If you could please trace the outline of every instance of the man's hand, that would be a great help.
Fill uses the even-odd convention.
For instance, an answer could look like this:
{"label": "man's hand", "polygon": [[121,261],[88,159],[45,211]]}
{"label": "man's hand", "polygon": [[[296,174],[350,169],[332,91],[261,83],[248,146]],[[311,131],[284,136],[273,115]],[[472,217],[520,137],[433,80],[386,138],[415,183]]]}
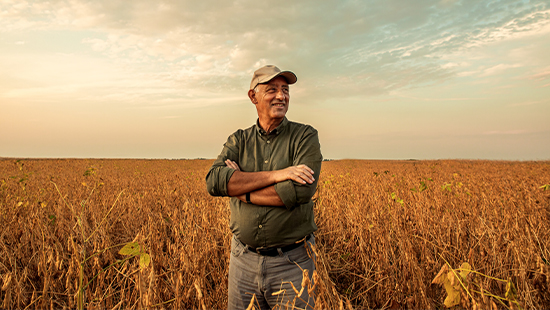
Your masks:
{"label": "man's hand", "polygon": [[297,166],[293,166],[277,171],[278,175],[277,176],[277,183],[287,180],[292,180],[296,182],[304,184],[307,183],[311,184],[315,181],[314,176],[314,171],[306,165],[302,164]]}
{"label": "man's hand", "polygon": [[225,164],[229,167],[236,170],[237,171],[241,171],[237,163],[229,159],[227,159],[226,161],[225,159]]}

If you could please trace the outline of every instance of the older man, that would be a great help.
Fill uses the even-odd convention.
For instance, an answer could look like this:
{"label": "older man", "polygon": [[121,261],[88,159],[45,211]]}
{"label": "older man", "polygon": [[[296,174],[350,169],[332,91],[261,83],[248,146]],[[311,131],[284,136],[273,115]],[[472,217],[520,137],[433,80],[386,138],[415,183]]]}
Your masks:
{"label": "older man", "polygon": [[222,151],[206,176],[207,190],[212,196],[230,196],[230,228],[233,233],[228,282],[228,309],[245,309],[254,297],[254,304],[264,309],[287,304],[302,308],[313,308],[315,295],[305,287],[301,295],[295,293],[291,283],[300,291],[305,269],[311,280],[315,266],[314,256],[308,245],[315,243],[313,233],[317,229],[314,218],[312,197],[315,193],[322,160],[317,130],[310,126],[290,121],[286,117],[289,105],[290,93],[289,86],[297,81],[296,75],[289,71],[282,71],[274,66],[265,66],[254,72],[248,96],[256,108],[258,116],[256,124],[246,129],[241,129],[230,135]]}

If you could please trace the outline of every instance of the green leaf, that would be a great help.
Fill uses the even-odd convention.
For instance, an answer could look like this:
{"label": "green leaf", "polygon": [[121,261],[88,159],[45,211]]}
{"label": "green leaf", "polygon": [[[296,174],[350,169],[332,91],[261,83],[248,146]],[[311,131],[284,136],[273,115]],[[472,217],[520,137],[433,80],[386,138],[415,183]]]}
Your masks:
{"label": "green leaf", "polygon": [[144,268],[149,266],[151,259],[149,254],[145,253],[141,253],[140,256],[139,264],[140,268]]}
{"label": "green leaf", "polygon": [[546,184],[544,185],[543,185],[538,188],[543,189],[546,191],[546,190],[550,190],[550,184]]}
{"label": "green leaf", "polygon": [[428,188],[425,182],[423,181],[421,181],[421,185],[419,187],[418,191],[421,192],[427,189]]}
{"label": "green leaf", "polygon": [[141,251],[139,244],[136,242],[129,242],[131,243],[127,243],[119,252],[119,254],[126,255],[133,255],[131,256],[139,255]]}
{"label": "green leaf", "polygon": [[517,291],[512,281],[510,280],[508,280],[506,288],[506,291],[505,296],[507,300],[511,302],[515,302],[516,301]]}

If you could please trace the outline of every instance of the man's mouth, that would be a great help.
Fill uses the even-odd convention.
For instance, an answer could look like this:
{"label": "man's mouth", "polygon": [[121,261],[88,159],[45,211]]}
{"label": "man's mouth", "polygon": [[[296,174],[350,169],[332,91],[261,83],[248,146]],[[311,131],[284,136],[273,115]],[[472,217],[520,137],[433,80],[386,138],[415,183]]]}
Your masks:
{"label": "man's mouth", "polygon": [[277,107],[283,107],[286,105],[283,103],[274,103],[273,105]]}

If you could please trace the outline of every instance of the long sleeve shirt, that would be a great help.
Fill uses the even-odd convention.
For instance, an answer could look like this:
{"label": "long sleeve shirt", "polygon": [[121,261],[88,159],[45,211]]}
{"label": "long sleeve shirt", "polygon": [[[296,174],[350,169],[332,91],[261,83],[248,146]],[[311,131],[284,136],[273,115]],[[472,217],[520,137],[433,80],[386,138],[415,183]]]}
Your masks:
{"label": "long sleeve shirt", "polygon": [[276,192],[284,203],[284,207],[264,206],[245,203],[235,197],[231,197],[230,202],[231,215],[230,220],[230,228],[233,234],[242,242],[253,247],[264,247],[283,246],[291,244],[315,231],[317,227],[314,221],[313,203],[312,198],[315,192],[321,168],[322,157],[317,131],[311,126],[289,121],[285,117],[279,126],[268,134],[260,127],[258,122],[254,125],[244,130],[240,129],[230,135],[221,152],[207,174],[206,178],[207,190],[212,196],[228,196],[227,184],[235,170],[226,166],[225,160],[229,159],[237,163],[242,171],[247,172],[270,171],[283,169],[292,166],[304,164],[311,168],[314,172],[315,181],[311,184],[302,184],[289,180],[274,184]]}

